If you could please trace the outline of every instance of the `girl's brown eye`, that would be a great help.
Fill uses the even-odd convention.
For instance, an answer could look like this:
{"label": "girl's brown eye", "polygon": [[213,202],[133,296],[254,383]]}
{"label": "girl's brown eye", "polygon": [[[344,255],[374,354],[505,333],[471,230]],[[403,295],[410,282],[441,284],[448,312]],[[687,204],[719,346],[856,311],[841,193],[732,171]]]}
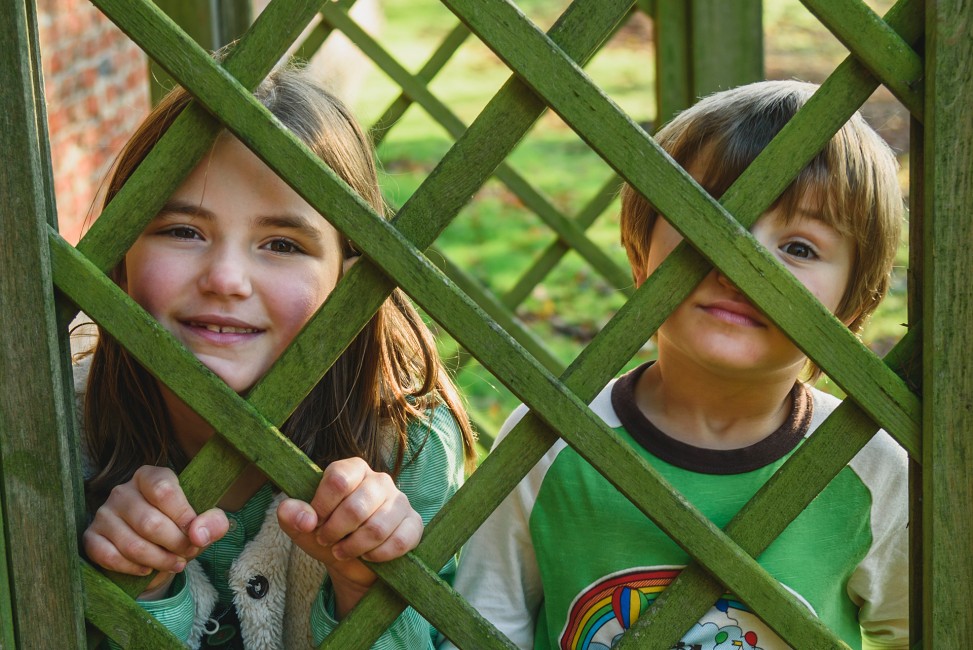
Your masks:
{"label": "girl's brown eye", "polygon": [[194,239],[198,238],[198,233],[191,228],[185,227],[176,227],[166,231],[166,234],[174,238],[181,239]]}
{"label": "girl's brown eye", "polygon": [[301,252],[301,249],[293,243],[285,239],[272,240],[268,245],[268,247],[272,252],[285,254]]}

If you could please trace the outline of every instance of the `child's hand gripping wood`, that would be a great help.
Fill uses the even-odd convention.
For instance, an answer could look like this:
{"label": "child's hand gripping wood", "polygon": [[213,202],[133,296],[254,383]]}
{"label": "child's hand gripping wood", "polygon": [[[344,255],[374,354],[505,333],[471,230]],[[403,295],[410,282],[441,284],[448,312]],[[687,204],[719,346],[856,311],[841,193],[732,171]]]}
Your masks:
{"label": "child's hand gripping wood", "polygon": [[222,509],[214,508],[197,515],[189,503],[173,471],[164,467],[143,466],[136,471],[131,480],[112,489],[108,499],[98,510],[82,538],[85,551],[90,559],[104,569],[121,573],[144,576],[154,570],[159,572],[140,597],[143,601],[164,597],[175,574],[183,571],[188,561],[198,556],[208,545],[224,536],[230,526]]}
{"label": "child's hand gripping wood", "polygon": [[422,536],[423,524],[421,517],[411,506],[407,496],[398,489],[388,474],[374,471],[361,458],[349,458],[331,463],[327,468],[310,503],[294,499],[283,500],[278,509],[278,519],[281,527],[305,553],[325,564],[335,590],[337,616],[341,618],[356,604],[376,580],[376,575],[357,558],[376,562],[390,560],[401,556],[416,547]]}

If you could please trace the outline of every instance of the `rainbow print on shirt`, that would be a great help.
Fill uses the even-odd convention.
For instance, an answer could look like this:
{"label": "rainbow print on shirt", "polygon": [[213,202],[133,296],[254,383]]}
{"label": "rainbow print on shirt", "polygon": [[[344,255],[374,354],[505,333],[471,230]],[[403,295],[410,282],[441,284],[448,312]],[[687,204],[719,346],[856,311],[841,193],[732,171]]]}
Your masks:
{"label": "rainbow print on shirt", "polygon": [[[633,569],[607,576],[583,590],[573,601],[560,638],[560,649],[565,650],[608,650],[614,646],[622,635],[672,582],[684,567],[678,566],[665,566]],[[673,650],[766,650],[777,647],[786,647],[771,630],[731,594],[724,594],[710,611],[674,646]],[[762,644],[760,640],[769,641],[769,645]],[[800,600],[811,609],[805,599]]]}

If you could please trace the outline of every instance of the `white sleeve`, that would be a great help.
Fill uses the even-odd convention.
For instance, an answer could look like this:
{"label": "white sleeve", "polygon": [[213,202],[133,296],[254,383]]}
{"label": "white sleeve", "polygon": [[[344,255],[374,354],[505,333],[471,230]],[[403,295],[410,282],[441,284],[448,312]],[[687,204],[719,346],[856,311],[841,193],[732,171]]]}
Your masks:
{"label": "white sleeve", "polygon": [[856,569],[848,583],[848,595],[860,607],[859,620],[862,628],[863,650],[907,649],[909,640],[909,615],[908,484],[908,464],[906,452],[881,430],[849,464],[868,487],[872,496],[871,523],[873,542],[869,552]]}
{"label": "white sleeve", "polygon": [[[543,598],[543,591],[529,527],[530,515],[540,486],[548,469],[556,456],[565,446],[564,441],[558,441],[472,536],[462,550],[454,586],[480,613],[520,648],[532,648],[536,617]],[[498,445],[527,412],[526,407],[521,406],[513,412],[504,424],[497,439]],[[456,648],[448,640],[441,643],[440,648]]]}

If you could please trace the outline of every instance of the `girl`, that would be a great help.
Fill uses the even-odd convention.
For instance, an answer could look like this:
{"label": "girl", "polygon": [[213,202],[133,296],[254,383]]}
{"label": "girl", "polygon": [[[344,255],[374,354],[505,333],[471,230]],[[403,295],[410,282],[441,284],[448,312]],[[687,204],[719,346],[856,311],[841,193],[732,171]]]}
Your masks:
{"label": "girl", "polygon": [[[439,361],[429,333],[409,301],[396,290],[281,429],[315,462],[327,469],[310,504],[278,495],[256,467],[250,467],[212,510],[196,514],[189,505],[176,476],[214,433],[211,427],[133,359],[117,342],[102,332],[92,356],[78,367],[88,461],[87,499],[94,516],[82,539],[89,558],[105,569],[135,575],[159,571],[140,598],[141,604],[188,644],[246,648],[303,648],[317,646],[377,579],[357,558],[380,562],[400,556],[418,544],[423,525],[456,490],[473,455],[473,435],[455,391]],[[356,253],[348,241],[236,138],[225,131],[135,242],[113,275],[116,282],[229,386],[243,395],[262,377],[325,300]],[[379,212],[383,210],[370,143],[346,109],[300,70],[285,68],[273,72],[254,95]],[[109,201],[192,97],[177,88],[148,116],[121,154],[108,188]],[[432,647],[434,630],[410,608],[378,643],[384,647]],[[441,574],[450,580],[454,569],[451,562]]]}

